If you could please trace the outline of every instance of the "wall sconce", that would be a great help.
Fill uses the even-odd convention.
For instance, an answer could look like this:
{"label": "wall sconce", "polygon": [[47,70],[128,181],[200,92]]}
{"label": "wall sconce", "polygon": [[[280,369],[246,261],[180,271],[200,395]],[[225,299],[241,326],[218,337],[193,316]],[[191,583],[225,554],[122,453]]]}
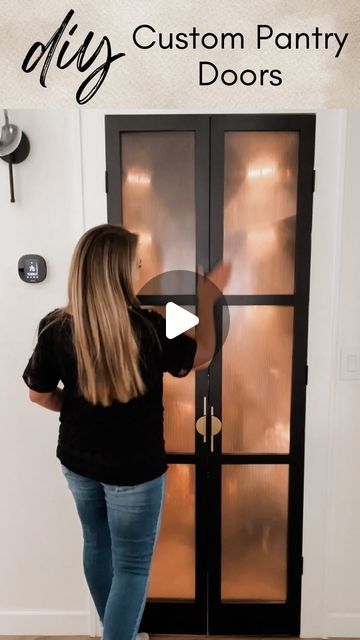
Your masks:
{"label": "wall sconce", "polygon": [[13,173],[13,164],[17,164],[23,162],[28,157],[30,150],[30,143],[25,133],[16,125],[9,123],[8,113],[6,109],[4,109],[5,124],[2,126],[0,138],[0,158],[9,164],[10,195],[10,201],[15,203]]}

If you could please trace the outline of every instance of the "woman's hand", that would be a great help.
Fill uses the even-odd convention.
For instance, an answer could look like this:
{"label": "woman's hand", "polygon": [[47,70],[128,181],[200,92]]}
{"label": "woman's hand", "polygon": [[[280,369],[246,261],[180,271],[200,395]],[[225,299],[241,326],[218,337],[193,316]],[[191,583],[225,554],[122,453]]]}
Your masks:
{"label": "woman's hand", "polygon": [[230,278],[232,269],[232,263],[220,261],[215,266],[209,274],[205,275],[202,266],[198,267],[198,275],[200,276],[198,279],[198,295],[209,295],[213,300],[218,298],[223,292]]}
{"label": "woman's hand", "polygon": [[216,286],[218,290],[222,293],[227,284],[231,276],[232,266],[230,262],[219,261],[212,270],[206,277]]}
{"label": "woman's hand", "polygon": [[197,300],[197,313],[199,318],[199,322],[195,330],[195,338],[197,345],[193,368],[204,368],[209,365],[214,355],[216,339],[215,337],[214,314],[214,304],[219,297],[221,297],[223,290],[228,282],[231,272],[231,263],[219,262],[207,276],[205,276],[201,267],[198,271],[198,275]]}

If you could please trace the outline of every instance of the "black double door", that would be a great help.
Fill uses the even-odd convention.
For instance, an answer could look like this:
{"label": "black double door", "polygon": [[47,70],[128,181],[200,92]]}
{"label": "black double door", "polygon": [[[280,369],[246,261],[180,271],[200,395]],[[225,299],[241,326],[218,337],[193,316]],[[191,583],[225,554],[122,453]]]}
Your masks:
{"label": "black double door", "polygon": [[[105,116],[106,144],[106,178],[109,222],[121,223],[138,233],[141,262],[139,290],[158,273],[175,272],[174,278],[142,296],[142,303],[163,307],[169,300],[196,312],[195,274],[197,263],[208,270],[220,259],[230,260],[234,268],[222,304],[228,306],[230,326],[226,340],[208,370],[190,373],[185,379],[164,376],[165,436],[168,464],[166,501],[160,535],[153,559],[148,596],[141,629],[159,633],[260,635],[269,634],[299,634],[300,626],[305,403],[307,378],[307,348],[315,125],[313,114],[259,115],[178,115]],[[219,332],[225,311],[222,307],[216,310]]]}

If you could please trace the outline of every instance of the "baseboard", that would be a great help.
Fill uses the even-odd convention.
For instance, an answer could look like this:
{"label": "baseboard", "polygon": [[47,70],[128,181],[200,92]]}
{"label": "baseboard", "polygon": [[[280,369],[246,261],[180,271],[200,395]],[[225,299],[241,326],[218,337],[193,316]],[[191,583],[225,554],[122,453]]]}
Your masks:
{"label": "baseboard", "polygon": [[327,620],[327,638],[360,638],[360,613],[328,613]]}
{"label": "baseboard", "polygon": [[28,610],[0,610],[0,635],[90,635],[89,622],[89,610],[74,611],[62,610]]}

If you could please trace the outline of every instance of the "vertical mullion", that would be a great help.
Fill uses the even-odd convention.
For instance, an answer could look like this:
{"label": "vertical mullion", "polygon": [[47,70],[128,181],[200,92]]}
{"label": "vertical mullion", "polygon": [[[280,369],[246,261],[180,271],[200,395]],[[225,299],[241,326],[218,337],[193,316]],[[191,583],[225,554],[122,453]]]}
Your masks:
{"label": "vertical mullion", "polygon": [[[207,585],[207,574],[210,552],[209,554],[207,531],[207,510],[208,498],[206,477],[207,457],[207,445],[203,441],[203,437],[195,431],[196,477],[196,512],[195,516],[196,540],[196,551],[195,574],[196,586],[195,597],[200,616],[203,621],[204,630],[207,634],[207,612],[208,608]],[[209,128],[210,120],[208,116],[196,116],[195,145],[195,200],[196,222],[196,260],[195,271],[200,264],[206,271],[209,260]],[[208,398],[209,391],[208,386],[208,370],[198,370],[195,375],[195,421],[203,414],[204,408],[203,397]]]}
{"label": "vertical mullion", "polygon": [[107,205],[108,223],[117,224],[122,221],[122,209],[121,192],[121,160],[120,133],[118,125],[114,119],[109,120],[109,116],[105,116],[105,132],[106,154],[106,163],[108,191],[107,192]]}
{"label": "vertical mullion", "polygon": [[[209,634],[213,633],[216,620],[219,616],[221,601],[221,526],[222,522],[221,511],[221,433],[214,439],[214,453],[209,453],[210,459],[210,467],[209,487],[211,498],[209,506],[209,543],[211,547],[209,570]],[[217,262],[223,258],[223,215],[224,181],[224,134],[221,117],[212,115],[211,120],[210,136],[211,140],[210,149],[210,210],[209,269],[213,268]],[[209,389],[210,403],[214,408],[214,413],[221,421],[222,415],[221,407],[222,403],[222,353],[220,349],[212,362],[210,369]],[[216,309],[217,321],[222,313],[222,305],[217,305]]]}

